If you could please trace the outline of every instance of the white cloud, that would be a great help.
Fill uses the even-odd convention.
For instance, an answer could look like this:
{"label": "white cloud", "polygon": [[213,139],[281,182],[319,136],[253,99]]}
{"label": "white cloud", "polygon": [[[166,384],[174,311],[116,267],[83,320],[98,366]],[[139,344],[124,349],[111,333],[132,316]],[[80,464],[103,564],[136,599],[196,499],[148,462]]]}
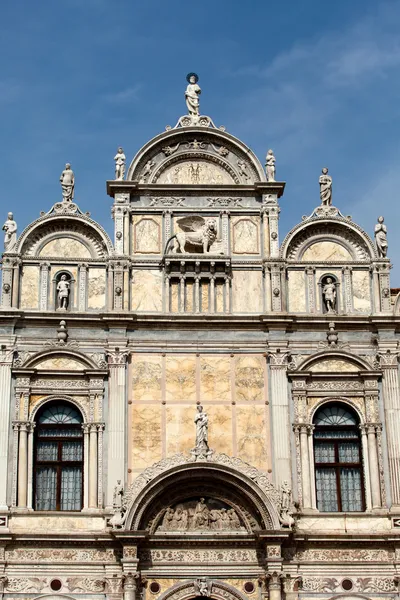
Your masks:
{"label": "white cloud", "polygon": [[103,100],[108,103],[113,104],[123,104],[136,101],[140,98],[140,93],[143,87],[142,83],[138,83],[133,86],[117,91],[106,94],[103,96]]}

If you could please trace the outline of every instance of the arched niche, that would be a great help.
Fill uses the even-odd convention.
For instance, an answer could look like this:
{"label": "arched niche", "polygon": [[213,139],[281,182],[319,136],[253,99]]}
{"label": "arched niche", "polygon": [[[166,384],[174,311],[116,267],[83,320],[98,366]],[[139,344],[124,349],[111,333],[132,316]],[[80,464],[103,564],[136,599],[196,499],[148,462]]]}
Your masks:
{"label": "arched niche", "polygon": [[[253,475],[254,479],[235,469],[233,465],[236,459],[230,459],[230,464],[214,464],[210,462],[195,462],[187,461],[183,464],[160,472],[142,487],[145,477],[140,477],[132,485],[127,494],[127,517],[125,523],[125,530],[147,530],[155,533],[162,522],[167,507],[190,502],[199,502],[201,498],[223,504],[237,513],[241,524],[241,530],[249,533],[260,529],[273,530],[281,529],[278,510],[279,502],[279,494],[270,483],[266,475],[247,465],[249,473]],[[150,468],[149,473],[155,474],[160,467]],[[260,483],[264,485],[264,490]]]}

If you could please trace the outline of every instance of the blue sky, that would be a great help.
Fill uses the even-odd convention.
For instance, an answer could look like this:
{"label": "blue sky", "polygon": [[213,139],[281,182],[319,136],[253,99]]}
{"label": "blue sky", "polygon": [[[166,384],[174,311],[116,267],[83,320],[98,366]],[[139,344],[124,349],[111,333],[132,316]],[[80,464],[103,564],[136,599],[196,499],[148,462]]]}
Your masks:
{"label": "blue sky", "polygon": [[197,71],[202,89],[201,111],[249,145],[263,162],[267,148],[273,147],[277,160],[277,178],[288,182],[281,204],[280,238],[319,203],[318,177],[322,166],[327,165],[333,178],[333,203],[372,234],[377,215],[384,214],[388,228],[389,255],[394,263],[391,286],[400,286],[400,236],[397,229],[400,216],[400,1],[340,0],[326,3],[315,0],[282,0],[273,3],[262,0],[205,0],[195,3],[172,0],[70,0],[66,2],[18,0],[2,3],[0,94],[2,197],[4,220],[8,210],[13,209],[20,231],[62,197],[58,179],[65,163],[70,160],[76,176],[76,202],[112,233],[111,200],[105,193],[105,181],[114,175],[113,157],[117,146],[123,145],[129,163],[141,145],[185,113],[184,93],[186,72]]}

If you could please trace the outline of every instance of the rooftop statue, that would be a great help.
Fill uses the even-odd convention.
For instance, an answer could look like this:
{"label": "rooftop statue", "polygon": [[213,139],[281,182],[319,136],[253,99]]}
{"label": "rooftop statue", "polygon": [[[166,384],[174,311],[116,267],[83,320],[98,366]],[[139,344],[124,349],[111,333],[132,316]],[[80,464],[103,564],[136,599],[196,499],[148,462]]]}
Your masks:
{"label": "rooftop statue", "polygon": [[2,228],[5,232],[4,243],[4,251],[8,251],[13,249],[16,243],[17,237],[17,224],[13,217],[13,213],[9,211],[7,219]]}
{"label": "rooftop statue", "polygon": [[125,171],[125,165],[126,157],[125,155],[122,147],[118,147],[117,153],[114,158],[115,162],[115,180],[122,180],[124,179]]}
{"label": "rooftop statue", "polygon": [[388,245],[387,238],[387,228],[384,224],[384,216],[378,217],[378,222],[375,226],[375,240],[379,258],[386,258],[387,254]]}
{"label": "rooftop statue", "polygon": [[63,201],[68,202],[72,202],[74,195],[74,187],[75,183],[74,174],[69,163],[65,164],[65,168],[60,177],[60,180],[62,189]]}
{"label": "rooftop statue", "polygon": [[275,173],[276,169],[275,166],[276,160],[272,149],[269,149],[266,156],[266,166],[265,164],[267,179],[269,181],[275,181]]}
{"label": "rooftop statue", "polygon": [[189,73],[186,78],[188,82],[188,85],[185,93],[186,103],[188,109],[189,115],[194,116],[194,117],[199,116],[199,97],[201,93],[201,88],[197,83],[199,79],[197,73]]}
{"label": "rooftop statue", "polygon": [[324,167],[322,170],[322,174],[319,178],[321,204],[324,206],[332,206],[332,178],[328,174],[328,168]]}

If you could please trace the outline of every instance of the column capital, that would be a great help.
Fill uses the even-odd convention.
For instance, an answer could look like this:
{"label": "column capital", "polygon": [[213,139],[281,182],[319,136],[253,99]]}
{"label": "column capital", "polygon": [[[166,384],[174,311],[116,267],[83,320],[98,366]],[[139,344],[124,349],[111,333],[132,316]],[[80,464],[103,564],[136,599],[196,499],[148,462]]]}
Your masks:
{"label": "column capital", "polygon": [[270,359],[270,363],[271,367],[286,369],[288,365],[288,359],[291,353],[287,350],[282,350],[278,348],[274,351],[268,350],[267,354]]}
{"label": "column capital", "polygon": [[393,368],[397,368],[399,353],[398,351],[391,351],[389,348],[385,351],[378,351],[377,354],[379,357],[380,362],[380,366],[382,369]]}
{"label": "column capital", "polygon": [[129,356],[130,352],[129,350],[121,350],[116,347],[115,351],[107,351],[106,354],[108,359],[108,363],[109,367],[125,367],[125,365]]}

